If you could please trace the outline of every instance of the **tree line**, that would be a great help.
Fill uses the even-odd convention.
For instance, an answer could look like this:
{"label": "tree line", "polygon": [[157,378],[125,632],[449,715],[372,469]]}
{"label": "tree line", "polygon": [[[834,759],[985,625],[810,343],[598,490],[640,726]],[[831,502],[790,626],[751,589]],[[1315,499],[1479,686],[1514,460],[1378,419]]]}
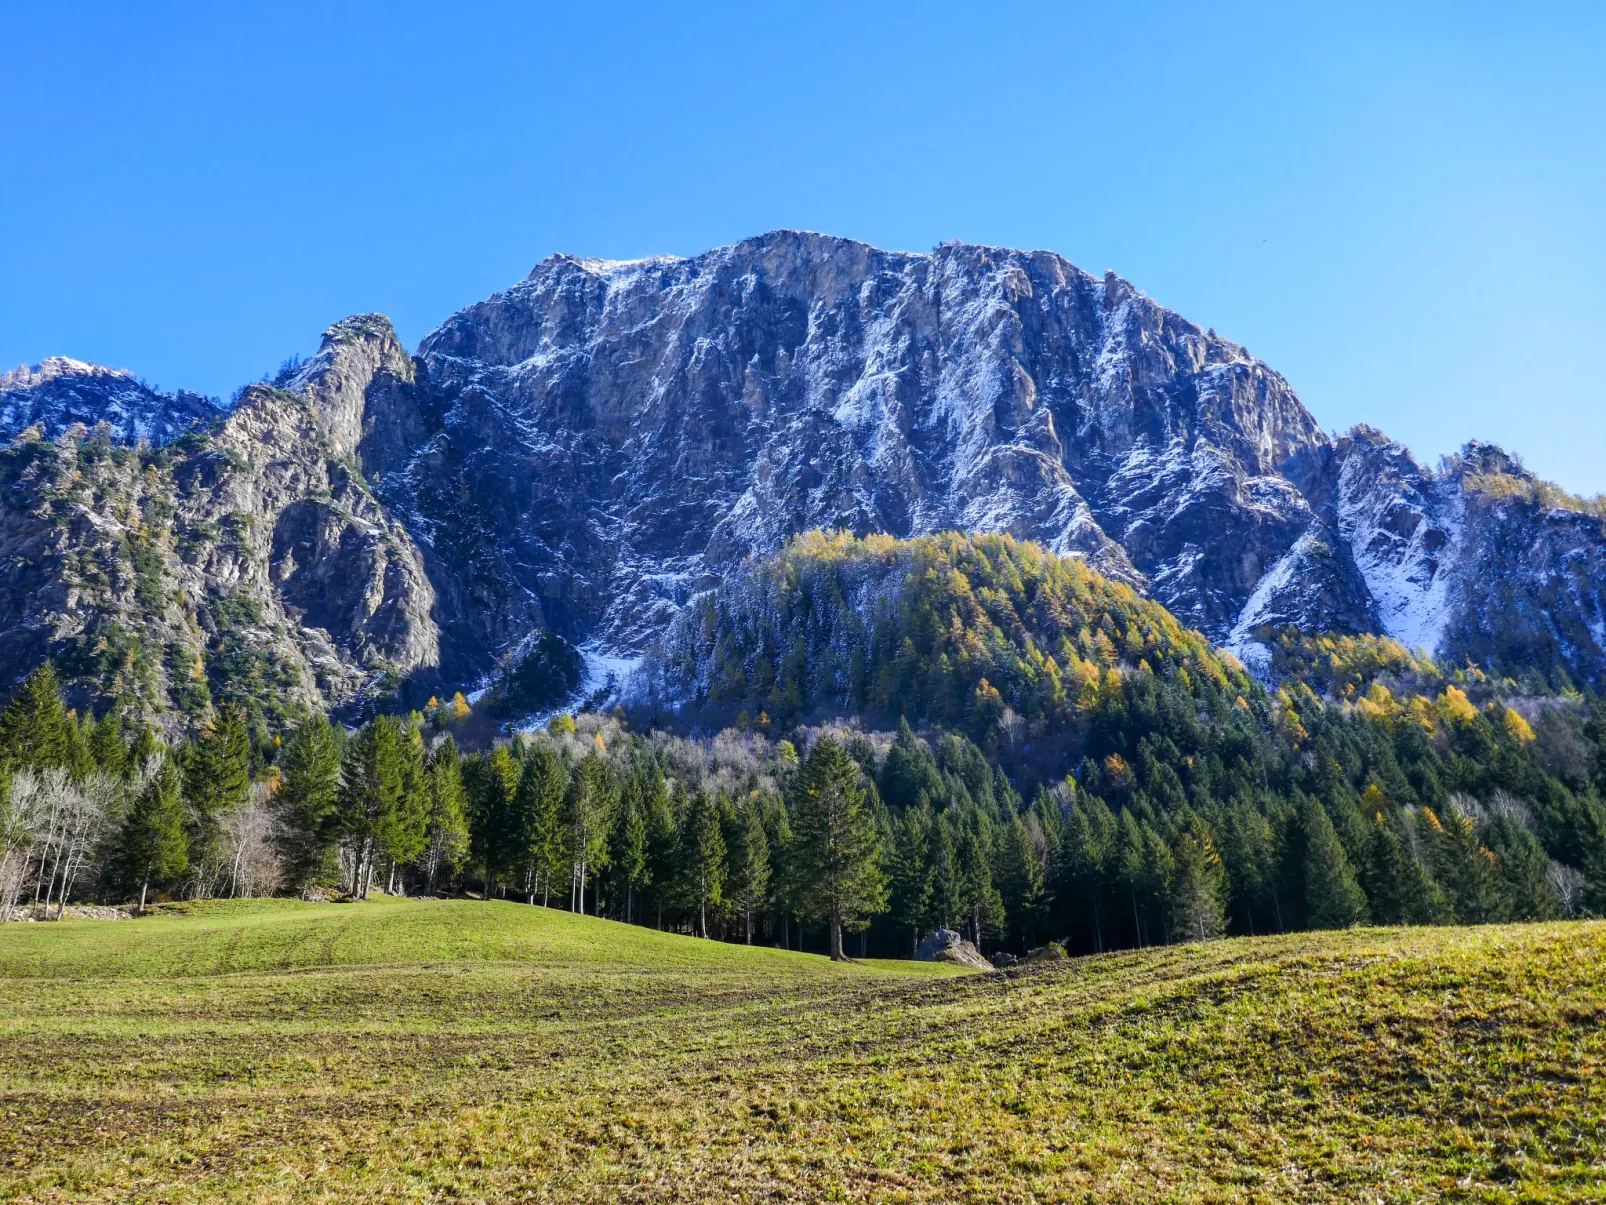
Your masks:
{"label": "tree line", "polygon": [[1051,939],[1088,952],[1221,936],[1376,923],[1468,923],[1581,915],[1606,910],[1606,808],[1601,807],[1606,719],[1600,707],[1555,701],[1529,722],[1504,705],[1474,706],[1452,687],[1430,708],[1335,705],[1299,689],[1257,702],[1276,722],[1257,725],[1234,700],[1139,669],[1093,706],[1073,773],[1031,780],[1027,752],[1012,766],[1006,745],[938,726],[874,733],[796,726],[784,737],[732,729],[702,740],[631,729],[620,716],[560,716],[545,727],[466,754],[426,716],[378,716],[353,732],[314,716],[266,748],[251,743],[242,716],[223,710],[176,746],[109,714],[95,721],[66,712],[48,666],[29,677],[0,715],[0,909],[58,916],[67,902],[285,894],[313,898],[460,893],[552,907],[711,938],[904,957],[935,927],[958,928],[988,951],[1022,952]]}

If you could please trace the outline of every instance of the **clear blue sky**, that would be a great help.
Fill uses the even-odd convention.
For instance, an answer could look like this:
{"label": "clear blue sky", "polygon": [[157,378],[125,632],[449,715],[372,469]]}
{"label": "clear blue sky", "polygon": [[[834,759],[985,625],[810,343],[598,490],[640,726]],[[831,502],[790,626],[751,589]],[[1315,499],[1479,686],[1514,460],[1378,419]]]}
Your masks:
{"label": "clear blue sky", "polygon": [[1606,4],[1298,4],[612,4],[100,4],[11,0],[1,7],[0,366],[60,353],[127,368],[155,383],[221,395],[315,344],[322,326],[353,311],[385,311],[411,345],[452,311],[515,281],[552,251],[620,258],[699,251],[782,225],[828,231],[895,248],[925,250],[945,238],[1057,250],[1091,272],[1115,269],[1157,300],[1238,340],[1285,374],[1326,427],[1369,421],[1432,458],[1475,436],[1505,443],[1537,470],[1582,493],[1606,488]]}

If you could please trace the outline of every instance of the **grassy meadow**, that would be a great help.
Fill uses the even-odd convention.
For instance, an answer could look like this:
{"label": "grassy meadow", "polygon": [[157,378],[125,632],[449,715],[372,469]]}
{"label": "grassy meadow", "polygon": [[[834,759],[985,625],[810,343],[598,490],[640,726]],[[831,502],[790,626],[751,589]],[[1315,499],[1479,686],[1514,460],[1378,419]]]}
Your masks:
{"label": "grassy meadow", "polygon": [[134,922],[81,921],[0,927],[0,1201],[409,1201],[1574,1201],[1606,1198],[1606,923],[1345,931],[1134,951],[981,975],[904,962],[836,966],[816,956],[718,944],[513,903],[378,900],[360,905],[266,901],[193,905]]}

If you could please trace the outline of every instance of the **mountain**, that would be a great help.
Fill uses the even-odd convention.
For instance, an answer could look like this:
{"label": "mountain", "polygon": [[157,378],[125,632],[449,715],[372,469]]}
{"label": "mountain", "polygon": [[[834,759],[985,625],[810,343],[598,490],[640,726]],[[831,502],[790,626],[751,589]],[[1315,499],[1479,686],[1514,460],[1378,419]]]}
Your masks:
{"label": "mountain", "polygon": [[439,663],[439,639],[429,616],[434,595],[416,546],[404,528],[376,501],[351,461],[304,396],[253,385],[227,416],[164,447],[118,443],[107,429],[68,428],[54,441],[29,430],[0,453],[0,617],[0,662],[17,678],[49,654],[81,694],[121,699],[135,712],[174,720],[202,716],[215,696],[246,703],[259,715],[285,720],[310,709],[346,704],[393,690],[403,676],[429,672]]}
{"label": "mountain", "polygon": [[102,421],[108,423],[113,437],[119,441],[165,444],[189,431],[202,429],[221,418],[226,411],[211,399],[186,391],[163,395],[126,373],[62,357],[50,357],[39,364],[0,374],[0,432],[11,437],[36,424],[46,437],[55,438],[75,423],[91,427]]}
{"label": "mountain", "polygon": [[902,719],[964,730],[980,743],[1043,737],[1062,742],[1135,674],[1155,675],[1178,688],[1179,708],[1195,715],[1215,713],[1224,719],[1262,700],[1243,668],[1157,604],[1095,573],[1074,558],[1061,558],[1008,536],[947,533],[907,540],[809,532],[686,606],[646,661],[637,683],[643,702],[696,711],[705,725],[774,726],[777,732],[816,714],[854,714],[895,725]]}
{"label": "mountain", "polygon": [[[1146,595],[1265,673],[1270,630],[1386,634],[1447,660],[1606,686],[1606,530],[1600,509],[1539,482],[1499,449],[1476,443],[1435,470],[1370,428],[1329,437],[1278,374],[1237,345],[1161,307],[1112,274],[1095,278],[1054,254],[954,244],[911,255],[817,234],[779,231],[693,257],[616,262],[552,256],[511,288],[452,316],[409,356],[382,316],[358,316],[330,328],[316,357],[242,403],[272,435],[276,456],[240,448],[246,464],[223,493],[206,483],[196,516],[251,515],[252,556],[168,568],[197,615],[243,589],[274,622],[249,629],[301,676],[298,699],[354,702],[394,688],[417,700],[441,686],[469,685],[521,660],[547,630],[588,649],[593,667],[647,651],[686,604],[746,562],[815,527],[909,538],[954,529],[1030,538]],[[67,583],[74,570],[13,563],[34,536],[3,537],[13,580],[0,595],[0,642],[38,654],[86,632],[110,604]],[[99,497],[81,497],[63,553],[81,557],[122,523]],[[63,504],[62,493],[11,486],[9,520]],[[211,481],[206,453],[178,446],[164,447],[174,473]],[[175,430],[192,421],[177,402],[155,409]],[[65,411],[39,438],[73,441]],[[233,415],[208,429],[233,448]],[[19,404],[0,432],[17,437],[26,414]],[[27,591],[62,596],[54,612]]]}

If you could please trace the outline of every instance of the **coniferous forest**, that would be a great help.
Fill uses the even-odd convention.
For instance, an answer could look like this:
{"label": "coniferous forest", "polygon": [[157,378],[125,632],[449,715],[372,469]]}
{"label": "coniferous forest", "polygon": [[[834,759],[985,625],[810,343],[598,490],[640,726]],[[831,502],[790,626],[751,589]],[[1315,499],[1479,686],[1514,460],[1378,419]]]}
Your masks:
{"label": "coniferous forest", "polygon": [[48,663],[22,682],[0,716],[0,917],[50,919],[71,906],[272,895],[318,898],[461,894],[519,901],[721,940],[856,956],[908,956],[934,928],[956,928],[988,953],[1021,955],[1056,941],[1074,953],[1359,924],[1465,924],[1601,914],[1606,902],[1606,704],[1563,687],[1494,677],[1470,665],[1449,669],[1382,638],[1260,633],[1272,654],[1270,687],[1155,605],[1083,567],[1005,537],[942,536],[907,542],[811,534],[691,609],[647,665],[645,694],[626,709],[569,715],[460,749],[471,707],[461,696],[421,712],[375,715],[350,728],[317,714],[277,732],[246,707],[222,702],[180,736],[125,718],[117,704],[69,710]]}

